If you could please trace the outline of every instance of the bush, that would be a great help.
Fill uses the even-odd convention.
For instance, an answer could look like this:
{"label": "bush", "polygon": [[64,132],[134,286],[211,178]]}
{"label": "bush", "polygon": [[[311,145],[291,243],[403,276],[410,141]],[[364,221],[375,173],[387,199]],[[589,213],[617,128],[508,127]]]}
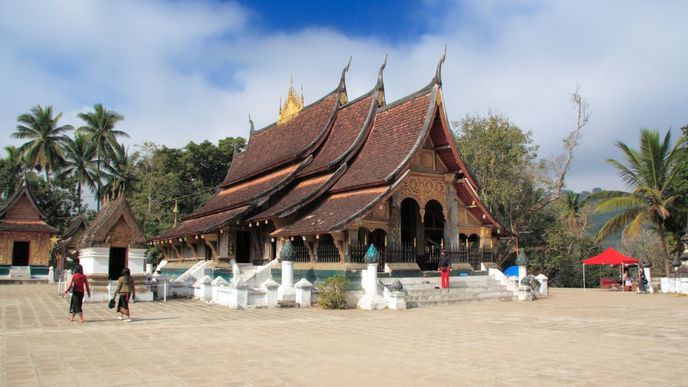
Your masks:
{"label": "bush", "polygon": [[322,284],[318,286],[319,291],[318,302],[324,309],[344,309],[347,307],[346,294],[346,289],[349,283],[348,279],[342,276],[334,276],[326,279]]}

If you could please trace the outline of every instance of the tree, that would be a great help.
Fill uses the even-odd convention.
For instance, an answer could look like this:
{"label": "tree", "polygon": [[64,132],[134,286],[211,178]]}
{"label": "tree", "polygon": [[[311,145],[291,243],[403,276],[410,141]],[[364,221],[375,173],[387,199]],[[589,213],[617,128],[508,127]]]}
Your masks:
{"label": "tree", "polygon": [[[571,95],[571,99],[577,110],[576,126],[563,141],[564,153],[554,161],[537,160],[537,145],[533,144],[531,131],[524,131],[504,117],[490,112],[487,117],[467,116],[460,122],[455,122],[457,145],[473,176],[479,184],[478,193],[493,215],[515,235],[517,243],[533,246],[540,246],[544,243],[547,224],[542,222],[547,218],[552,219],[553,215],[543,210],[560,198],[566,175],[583,128],[588,122],[587,104],[577,91]],[[502,265],[512,254],[499,256],[499,260]]]}
{"label": "tree", "polygon": [[79,132],[87,135],[89,140],[95,148],[96,155],[97,171],[96,188],[97,210],[99,210],[102,197],[101,162],[103,158],[110,154],[117,141],[117,137],[123,137],[130,138],[126,132],[114,129],[115,125],[120,121],[124,120],[124,116],[114,111],[109,111],[101,104],[95,104],[93,112],[83,113],[79,113],[78,117],[83,120],[86,124],[78,129]]}
{"label": "tree", "polygon": [[53,116],[53,111],[52,106],[41,107],[39,104],[31,108],[30,113],[26,113],[19,116],[17,120],[19,124],[16,131],[12,136],[21,139],[29,139],[19,149],[27,165],[38,170],[44,170],[46,181],[50,180],[49,173],[55,170],[63,161],[63,146],[67,139],[66,133],[74,128],[70,125],[58,126],[62,113]]}
{"label": "tree", "polygon": [[669,130],[662,141],[657,130],[642,129],[640,135],[640,147],[637,151],[619,140],[616,145],[622,152],[626,159],[627,165],[612,158],[607,160],[618,170],[619,175],[631,192],[615,191],[604,191],[590,196],[590,200],[598,200],[595,208],[595,212],[605,212],[618,211],[618,213],[608,220],[597,233],[597,240],[601,241],[608,236],[622,230],[624,237],[636,235],[645,226],[652,223],[657,229],[662,246],[666,276],[670,275],[670,262],[665,233],[665,222],[671,215],[671,210],[678,196],[670,190],[677,174],[680,147],[687,140],[683,136],[672,146],[671,141],[671,134]]}
{"label": "tree", "polygon": [[138,152],[129,154],[128,149],[121,144],[115,143],[110,152],[109,157],[110,162],[103,167],[105,167],[107,183],[104,188],[104,195],[112,198],[116,198],[120,195],[132,190],[138,178],[136,171],[136,166],[139,156]]}
{"label": "tree", "polygon": [[[192,142],[181,149],[169,148],[151,143],[146,143],[140,147],[140,158],[136,168],[137,181],[129,201],[133,212],[147,235],[155,235],[172,227],[176,218],[179,219],[197,209],[212,193],[215,188],[223,181],[234,153],[245,146],[245,140],[241,138],[226,138],[219,141],[217,145],[207,141],[196,144]],[[171,211],[176,207],[178,212]]]}
{"label": "tree", "polygon": [[65,164],[61,173],[62,176],[74,176],[77,182],[76,192],[78,197],[78,210],[81,211],[82,201],[82,187],[85,185],[90,188],[95,188],[97,176],[97,166],[95,162],[95,148],[85,135],[80,134],[76,134],[73,140],[68,139],[65,149]]}

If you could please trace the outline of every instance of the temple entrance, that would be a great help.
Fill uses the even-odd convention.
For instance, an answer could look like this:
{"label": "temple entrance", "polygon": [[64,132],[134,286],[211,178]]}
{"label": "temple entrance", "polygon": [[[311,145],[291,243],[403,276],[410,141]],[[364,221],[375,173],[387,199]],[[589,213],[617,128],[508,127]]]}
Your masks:
{"label": "temple entrance", "polygon": [[417,202],[410,198],[402,200],[400,211],[401,223],[401,240],[403,245],[409,245],[416,246],[417,227],[419,215],[419,206]]}
{"label": "temple entrance", "polygon": [[236,259],[237,263],[250,263],[250,247],[251,237],[249,231],[236,231]]}
{"label": "temple entrance", "polygon": [[126,262],[127,248],[110,247],[108,277],[111,280],[117,280],[122,274],[123,269],[126,267]]}
{"label": "temple entrance", "polygon": [[371,242],[375,247],[381,254],[385,251],[386,243],[386,233],[384,230],[380,229],[376,229],[371,235]]}
{"label": "temple entrance", "polygon": [[24,241],[14,241],[12,253],[12,266],[29,266],[29,254],[30,250],[29,246],[30,242]]}
{"label": "temple entrance", "polygon": [[424,228],[425,246],[434,249],[439,249],[443,246],[444,232],[444,217],[441,204],[435,200],[431,200],[425,205]]}

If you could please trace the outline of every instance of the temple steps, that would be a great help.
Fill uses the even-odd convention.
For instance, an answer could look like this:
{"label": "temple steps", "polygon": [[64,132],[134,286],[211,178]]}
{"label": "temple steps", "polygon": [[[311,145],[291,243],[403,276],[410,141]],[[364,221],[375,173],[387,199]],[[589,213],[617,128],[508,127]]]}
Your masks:
{"label": "temple steps", "polygon": [[417,307],[433,305],[450,304],[464,302],[512,301],[514,296],[513,292],[508,290],[497,281],[488,276],[480,275],[481,276],[451,277],[450,282],[450,288],[446,289],[440,289],[440,278],[421,278],[416,280],[406,281],[402,282],[407,293],[406,298],[407,307]]}

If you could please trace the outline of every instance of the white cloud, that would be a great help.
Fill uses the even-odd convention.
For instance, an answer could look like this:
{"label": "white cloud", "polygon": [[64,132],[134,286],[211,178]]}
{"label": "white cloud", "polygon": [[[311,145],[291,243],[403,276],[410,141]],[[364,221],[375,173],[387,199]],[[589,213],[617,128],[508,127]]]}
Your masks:
{"label": "white cloud", "polygon": [[581,141],[567,185],[579,190],[595,187],[621,188],[621,184],[604,159],[618,156],[612,144],[619,139],[635,145],[639,128],[677,129],[688,122],[686,115],[688,79],[684,74],[688,64],[688,29],[682,19],[688,8],[683,2],[567,2],[519,3],[471,2],[446,11],[440,32],[420,37],[417,41],[391,45],[375,38],[351,38],[331,29],[307,28],[295,33],[264,34],[251,28],[252,12],[231,3],[136,1],[102,2],[84,1],[0,2],[0,137],[10,143],[17,116],[36,104],[51,104],[65,115],[65,121],[78,125],[76,114],[99,102],[127,116],[121,127],[130,133],[134,144],[149,140],[170,146],[181,146],[190,141],[247,135],[249,113],[259,128],[275,120],[279,98],[285,94],[292,73],[297,87],[303,82],[307,104],[336,87],[342,67],[354,56],[347,84],[352,98],[374,87],[377,71],[386,53],[390,54],[385,79],[388,102],[423,87],[432,77],[444,43],[449,45],[443,76],[449,119],[456,120],[468,113],[484,114],[490,109],[505,115],[523,128],[533,130],[543,158],[560,152],[560,141],[575,123],[575,112],[567,96],[580,83],[593,115]]}

